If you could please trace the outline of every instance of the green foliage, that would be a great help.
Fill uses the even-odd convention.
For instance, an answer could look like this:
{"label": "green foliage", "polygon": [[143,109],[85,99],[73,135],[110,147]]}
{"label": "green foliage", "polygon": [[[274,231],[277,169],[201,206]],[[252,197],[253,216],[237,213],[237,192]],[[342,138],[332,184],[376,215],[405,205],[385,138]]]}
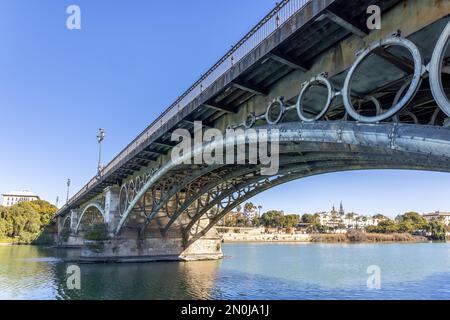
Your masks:
{"label": "green foliage", "polygon": [[386,234],[391,233],[395,233],[399,232],[399,227],[394,221],[390,220],[384,220],[379,222],[377,226],[368,226],[366,229],[367,232],[374,233],[382,233]]}
{"label": "green foliage", "polygon": [[293,228],[297,227],[300,222],[300,216],[295,214],[292,214],[284,216],[283,227],[288,228]]}
{"label": "green foliage", "polygon": [[388,220],[390,219],[386,216],[381,214],[376,214],[372,217],[375,219],[382,220]]}
{"label": "green foliage", "polygon": [[447,229],[445,225],[442,223],[438,221],[432,221],[426,225],[426,230],[430,235],[431,239],[434,240],[445,241],[446,239],[446,233]]}
{"label": "green foliage", "polygon": [[55,243],[55,239],[51,233],[44,229],[38,236],[34,241],[33,243],[37,245],[54,245]]}
{"label": "green foliage", "polygon": [[261,218],[261,222],[263,226],[268,227],[277,227],[281,226],[281,221],[284,216],[284,212],[282,211],[271,210],[262,214]]}
{"label": "green foliage", "polygon": [[317,215],[308,214],[304,214],[301,219],[302,222],[304,223],[308,223],[312,224],[319,223],[319,216]]}
{"label": "green foliage", "polygon": [[19,203],[11,207],[4,207],[0,206],[0,239],[8,239],[20,242],[21,243],[31,243],[36,239],[46,225],[50,223],[58,208],[45,201],[41,200],[36,201]]}
{"label": "green foliage", "polygon": [[87,240],[98,241],[104,241],[109,239],[107,228],[106,224],[96,224],[86,233],[84,238]]}

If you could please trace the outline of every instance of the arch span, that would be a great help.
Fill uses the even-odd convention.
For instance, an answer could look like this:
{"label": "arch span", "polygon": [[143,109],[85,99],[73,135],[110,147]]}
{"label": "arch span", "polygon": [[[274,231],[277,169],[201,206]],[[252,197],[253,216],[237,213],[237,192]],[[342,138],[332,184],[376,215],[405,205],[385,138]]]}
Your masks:
{"label": "arch span", "polygon": [[[141,212],[145,221],[140,227],[142,234],[158,213],[170,200],[173,204],[170,210],[166,210],[169,221],[164,229],[164,234],[184,212],[191,220],[185,227],[190,230],[198,220],[215,206],[225,201],[229,203],[236,202],[239,197],[236,193],[267,181],[270,188],[272,179],[279,181],[297,179],[310,174],[317,174],[322,172],[352,170],[360,168],[413,169],[450,172],[450,129],[442,127],[395,123],[365,124],[346,121],[324,121],[312,123],[282,123],[278,125],[264,126],[257,128],[258,136],[263,129],[279,131],[279,172],[271,176],[260,176],[261,164],[229,165],[220,165],[213,167],[198,165],[189,166],[169,161],[141,184],[140,190],[133,190],[134,197],[127,204],[116,230],[117,235],[129,217],[131,212]],[[183,156],[189,159],[202,152],[206,148],[215,148],[216,141],[204,145]],[[226,145],[230,144],[235,146],[237,142],[227,140]]]}
{"label": "arch span", "polygon": [[76,235],[77,234],[82,223],[83,219],[88,211],[93,209],[97,211],[101,216],[104,222],[105,220],[105,214],[104,210],[100,204],[98,203],[90,203],[83,209],[78,220],[75,230]]}

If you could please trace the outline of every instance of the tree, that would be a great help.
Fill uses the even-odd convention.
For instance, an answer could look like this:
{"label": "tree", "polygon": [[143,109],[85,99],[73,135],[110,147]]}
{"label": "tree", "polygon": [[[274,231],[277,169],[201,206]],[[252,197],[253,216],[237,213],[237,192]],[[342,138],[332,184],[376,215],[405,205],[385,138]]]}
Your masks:
{"label": "tree", "polygon": [[377,214],[373,216],[374,219],[381,220],[391,220],[386,216],[381,214]]}
{"label": "tree", "polygon": [[57,210],[57,208],[46,201],[38,200],[39,201],[25,202],[21,202],[11,207],[0,207],[0,238],[11,238],[19,239],[20,242],[29,243],[36,239],[39,234],[46,225],[49,224]]}
{"label": "tree", "polygon": [[426,229],[428,233],[429,233],[432,240],[438,240],[442,241],[446,240],[446,233],[447,229],[445,225],[442,223],[438,221],[432,221],[427,224]]}
{"label": "tree", "polygon": [[256,206],[251,202],[246,202],[244,206],[244,214],[246,217],[248,221],[250,221],[256,208]]}
{"label": "tree", "polygon": [[305,223],[310,223],[310,224],[314,223],[318,223],[319,219],[318,215],[304,214],[301,219],[302,222]]}
{"label": "tree", "polygon": [[284,212],[282,211],[272,210],[267,212],[266,212],[261,216],[261,220],[262,224],[266,227],[280,227],[283,225],[284,221]]}
{"label": "tree", "polygon": [[380,222],[379,222],[378,226],[368,226],[366,229],[367,232],[380,233],[394,233],[399,231],[398,228],[398,226],[394,221],[390,220],[384,220]]}
{"label": "tree", "polygon": [[295,214],[292,214],[284,216],[283,227],[288,228],[292,228],[297,227],[300,221],[300,216]]}
{"label": "tree", "polygon": [[399,225],[398,224],[399,230],[399,231],[403,232],[407,232],[411,233],[426,229],[427,225],[427,221],[424,217],[419,214],[415,212],[408,212],[404,214],[396,217],[396,221],[398,221]]}

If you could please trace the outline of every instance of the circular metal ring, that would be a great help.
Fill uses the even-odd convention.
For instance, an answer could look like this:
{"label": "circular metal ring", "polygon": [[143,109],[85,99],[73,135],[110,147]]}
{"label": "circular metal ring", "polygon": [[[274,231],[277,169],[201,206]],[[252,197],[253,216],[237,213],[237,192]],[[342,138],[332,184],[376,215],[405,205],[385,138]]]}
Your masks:
{"label": "circular metal ring", "polygon": [[119,214],[122,218],[122,216],[126,209],[128,205],[128,191],[125,183],[121,188],[119,194]]}
{"label": "circular metal ring", "polygon": [[[320,120],[327,112],[335,95],[334,87],[330,81],[326,77],[322,76],[316,76],[306,83],[302,89],[297,101],[296,106],[297,112],[300,119],[305,122],[312,122]],[[326,86],[328,91],[327,100],[326,104],[322,109],[320,113],[314,117],[308,117],[304,114],[303,105],[303,99],[305,95],[309,88],[317,83],[322,84]]]}
{"label": "circular metal ring", "polygon": [[434,97],[438,105],[443,112],[448,116],[450,116],[450,102],[445,93],[442,82],[442,63],[447,48],[449,44],[450,38],[450,21],[443,31],[439,39],[433,52],[432,58],[430,62],[429,73],[430,86]]}
{"label": "circular metal ring", "polygon": [[[360,54],[357,59],[348,72],[342,91],[342,95],[345,107],[349,115],[356,120],[361,122],[372,123],[385,120],[393,116],[407,105],[416,94],[421,82],[424,69],[422,56],[416,45],[412,42],[404,38],[396,37],[390,37],[371,45]],[[414,61],[414,73],[408,90],[401,100],[390,109],[380,115],[372,116],[362,116],[356,111],[351,101],[351,84],[354,74],[361,62],[375,50],[381,47],[386,47],[388,46],[400,46],[406,48],[410,53]]]}
{"label": "circular metal ring", "polygon": [[245,121],[244,122],[244,126],[246,129],[250,129],[255,124],[256,120],[256,116],[254,112],[251,112],[247,117]]}
{"label": "circular metal ring", "polygon": [[[278,99],[275,99],[268,105],[265,116],[267,124],[273,125],[278,124],[285,112],[285,106],[283,100],[280,98],[276,98]],[[276,119],[274,120],[270,119],[270,112],[272,108],[277,106],[278,105],[280,109],[280,110]]]}

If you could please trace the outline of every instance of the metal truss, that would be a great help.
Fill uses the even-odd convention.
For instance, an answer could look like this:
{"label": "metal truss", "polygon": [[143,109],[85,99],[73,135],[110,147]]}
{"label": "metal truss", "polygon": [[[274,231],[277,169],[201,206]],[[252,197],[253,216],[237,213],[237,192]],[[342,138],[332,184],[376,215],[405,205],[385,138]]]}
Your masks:
{"label": "metal truss", "polygon": [[[276,186],[298,179],[315,175],[340,171],[352,170],[394,168],[399,169],[413,169],[422,170],[425,168],[415,161],[401,161],[393,159],[384,159],[387,161],[382,162],[370,160],[361,161],[353,160],[342,162],[331,161],[326,165],[318,165],[292,167],[288,169],[276,176],[271,178],[257,177],[239,185],[234,187],[230,192],[225,192],[219,195],[202,209],[197,216],[193,218],[185,228],[184,232],[187,247],[203,236],[229,212],[234,208],[251,198],[260,193]],[[432,170],[440,171],[445,170],[450,171],[447,165],[437,166]],[[431,170],[428,166],[426,170]],[[216,210],[211,210],[214,206]]]}

